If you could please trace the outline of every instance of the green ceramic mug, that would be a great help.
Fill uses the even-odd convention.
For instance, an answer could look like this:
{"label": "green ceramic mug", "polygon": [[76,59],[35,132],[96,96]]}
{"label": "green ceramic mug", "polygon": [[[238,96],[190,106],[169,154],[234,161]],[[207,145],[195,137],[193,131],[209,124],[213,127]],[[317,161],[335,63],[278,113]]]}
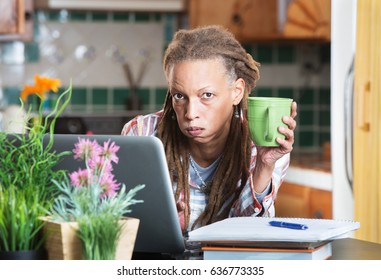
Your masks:
{"label": "green ceramic mug", "polygon": [[284,139],[285,135],[279,133],[278,128],[280,126],[286,127],[282,120],[282,116],[290,116],[291,112],[291,105],[293,100],[289,98],[265,97],[248,97],[248,119],[251,138],[257,146],[275,147],[280,145],[276,142],[276,138],[279,137]]}

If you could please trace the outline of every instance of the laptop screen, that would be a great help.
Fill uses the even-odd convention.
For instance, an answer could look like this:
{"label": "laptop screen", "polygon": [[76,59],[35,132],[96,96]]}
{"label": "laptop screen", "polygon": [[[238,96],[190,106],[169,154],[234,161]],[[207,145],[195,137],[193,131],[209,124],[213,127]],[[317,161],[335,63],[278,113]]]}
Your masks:
{"label": "laptop screen", "polygon": [[[131,217],[138,218],[140,222],[138,233],[135,245],[134,252],[151,253],[181,254],[185,249],[184,242],[179,222],[171,183],[164,150],[162,143],[158,138],[150,136],[94,135],[54,134],[54,140],[53,149],[58,152],[67,151],[72,151],[79,138],[95,140],[101,145],[106,141],[110,140],[120,147],[117,153],[119,160],[118,164],[113,165],[113,173],[118,182],[126,185],[127,190],[132,188],[140,184],[145,184],[145,187],[136,194],[135,198],[145,202],[137,204],[131,206],[132,212],[127,215]],[[57,169],[62,169],[70,172],[85,168],[84,162],[75,160],[72,155],[64,157],[57,167]],[[47,143],[49,135],[45,136],[44,143]]]}

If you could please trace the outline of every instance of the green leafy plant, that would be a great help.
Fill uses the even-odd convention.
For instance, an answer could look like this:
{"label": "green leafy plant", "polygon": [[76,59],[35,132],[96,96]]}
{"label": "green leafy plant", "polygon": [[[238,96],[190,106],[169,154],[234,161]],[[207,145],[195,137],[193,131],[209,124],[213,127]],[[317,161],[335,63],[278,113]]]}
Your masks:
{"label": "green leafy plant", "polygon": [[35,114],[33,106],[29,106],[27,115],[31,126],[26,126],[24,134],[8,134],[0,131],[0,251],[39,250],[44,242],[41,233],[43,222],[38,218],[46,214],[52,205],[56,190],[52,180],[61,180],[64,176],[64,171],[55,171],[54,167],[66,153],[58,154],[52,150],[53,136],[46,145],[42,142],[46,133],[53,134],[56,120],[70,102],[72,91],[71,85],[59,96],[53,109],[47,116],[43,116],[43,103],[45,99],[45,93],[52,90],[57,92],[60,85],[60,80],[45,77],[35,76],[35,85],[26,85],[21,94],[21,102],[22,108],[29,95],[34,94],[39,98],[39,104]]}
{"label": "green leafy plant", "polygon": [[85,161],[86,168],[70,173],[70,181],[68,177],[63,181],[54,181],[61,194],[55,200],[51,216],[51,220],[59,222],[78,222],[78,228],[77,234],[82,243],[82,258],[90,260],[111,260],[115,259],[116,250],[119,238],[122,230],[122,226],[119,222],[126,214],[131,212],[130,207],[137,203],[141,203],[144,201],[133,199],[138,191],[145,187],[145,185],[140,185],[136,186],[127,192],[124,184],[119,188],[121,184],[116,182],[112,173],[112,162],[118,163],[118,158],[115,153],[120,149],[114,142],[110,143],[110,140],[104,143],[103,147],[98,144],[96,140],[83,139],[79,138],[79,142],[75,145],[74,154],[74,158],[81,159]]}

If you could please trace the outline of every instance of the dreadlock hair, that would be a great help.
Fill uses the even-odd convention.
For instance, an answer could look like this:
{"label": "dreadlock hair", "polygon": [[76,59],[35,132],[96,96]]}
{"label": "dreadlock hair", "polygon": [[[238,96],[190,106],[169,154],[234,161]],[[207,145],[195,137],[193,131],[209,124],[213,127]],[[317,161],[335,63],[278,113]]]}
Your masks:
{"label": "dreadlock hair", "polygon": [[[245,90],[243,98],[238,106],[238,110],[243,113],[240,119],[232,115],[230,130],[223,154],[223,158],[215,172],[209,194],[209,201],[204,210],[192,226],[193,229],[197,224],[201,226],[226,218],[233,203],[238,197],[250,174],[251,144],[247,118],[247,100],[250,93],[259,78],[259,63],[254,60],[228,30],[219,26],[207,26],[189,30],[180,30],[176,32],[172,41],[165,52],[163,63],[165,73],[168,79],[174,65],[183,61],[217,59],[221,59],[226,69],[227,78],[232,82],[239,78],[245,80]],[[188,228],[190,216],[190,194],[188,173],[189,169],[189,156],[187,145],[187,138],[183,135],[174,119],[174,112],[171,95],[168,90],[163,109],[163,116],[158,125],[158,136],[164,144],[168,166],[172,179],[178,183],[175,195],[176,202],[182,192],[184,196],[185,208],[184,212],[185,230]]]}

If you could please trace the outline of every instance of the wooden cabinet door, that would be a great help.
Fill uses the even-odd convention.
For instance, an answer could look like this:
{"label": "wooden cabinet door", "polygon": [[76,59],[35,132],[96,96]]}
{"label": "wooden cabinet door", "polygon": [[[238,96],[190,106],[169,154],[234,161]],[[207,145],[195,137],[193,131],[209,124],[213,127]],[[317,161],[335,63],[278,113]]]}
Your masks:
{"label": "wooden cabinet door", "polygon": [[29,41],[33,40],[33,20],[34,0],[0,0],[0,42],[7,41]]}
{"label": "wooden cabinet door", "polygon": [[310,218],[332,219],[332,192],[323,190],[315,189],[312,188],[310,191],[309,210],[309,214]]}
{"label": "wooden cabinet door", "polygon": [[306,187],[290,183],[284,182],[281,186],[278,192],[277,197],[275,201],[275,212],[276,216],[283,217],[302,217],[307,218],[309,215],[309,205],[310,189]]}
{"label": "wooden cabinet door", "polygon": [[293,217],[332,219],[332,193],[328,191],[316,189],[306,186],[284,182],[278,192],[275,204],[275,212],[277,217]]}
{"label": "wooden cabinet door", "polygon": [[380,33],[381,23],[381,2],[378,0],[362,0],[357,2],[357,22],[355,63],[354,122],[353,181],[355,206],[355,220],[361,223],[360,229],[355,232],[355,237],[372,242],[381,242],[381,209],[380,205],[381,201],[381,166],[380,162],[381,152],[381,116],[380,112],[381,104],[381,37]]}
{"label": "wooden cabinet door", "polygon": [[[315,40],[330,41],[330,33],[331,0],[292,0],[286,7],[278,6],[278,0],[191,0],[188,2],[189,20],[190,29],[199,26],[216,24],[224,26],[234,33],[237,39],[242,42],[268,41],[275,40]],[[284,15],[286,18],[286,22],[282,23]]]}
{"label": "wooden cabinet door", "polygon": [[0,20],[0,34],[7,34],[20,33],[24,32],[25,28],[25,23],[24,12],[25,14],[24,0],[0,0],[0,9],[1,13]]}
{"label": "wooden cabinet door", "polygon": [[276,38],[279,34],[277,24],[277,0],[222,0],[189,0],[189,24],[191,28],[208,25],[220,25],[224,26],[234,33],[237,39],[242,42]]}

